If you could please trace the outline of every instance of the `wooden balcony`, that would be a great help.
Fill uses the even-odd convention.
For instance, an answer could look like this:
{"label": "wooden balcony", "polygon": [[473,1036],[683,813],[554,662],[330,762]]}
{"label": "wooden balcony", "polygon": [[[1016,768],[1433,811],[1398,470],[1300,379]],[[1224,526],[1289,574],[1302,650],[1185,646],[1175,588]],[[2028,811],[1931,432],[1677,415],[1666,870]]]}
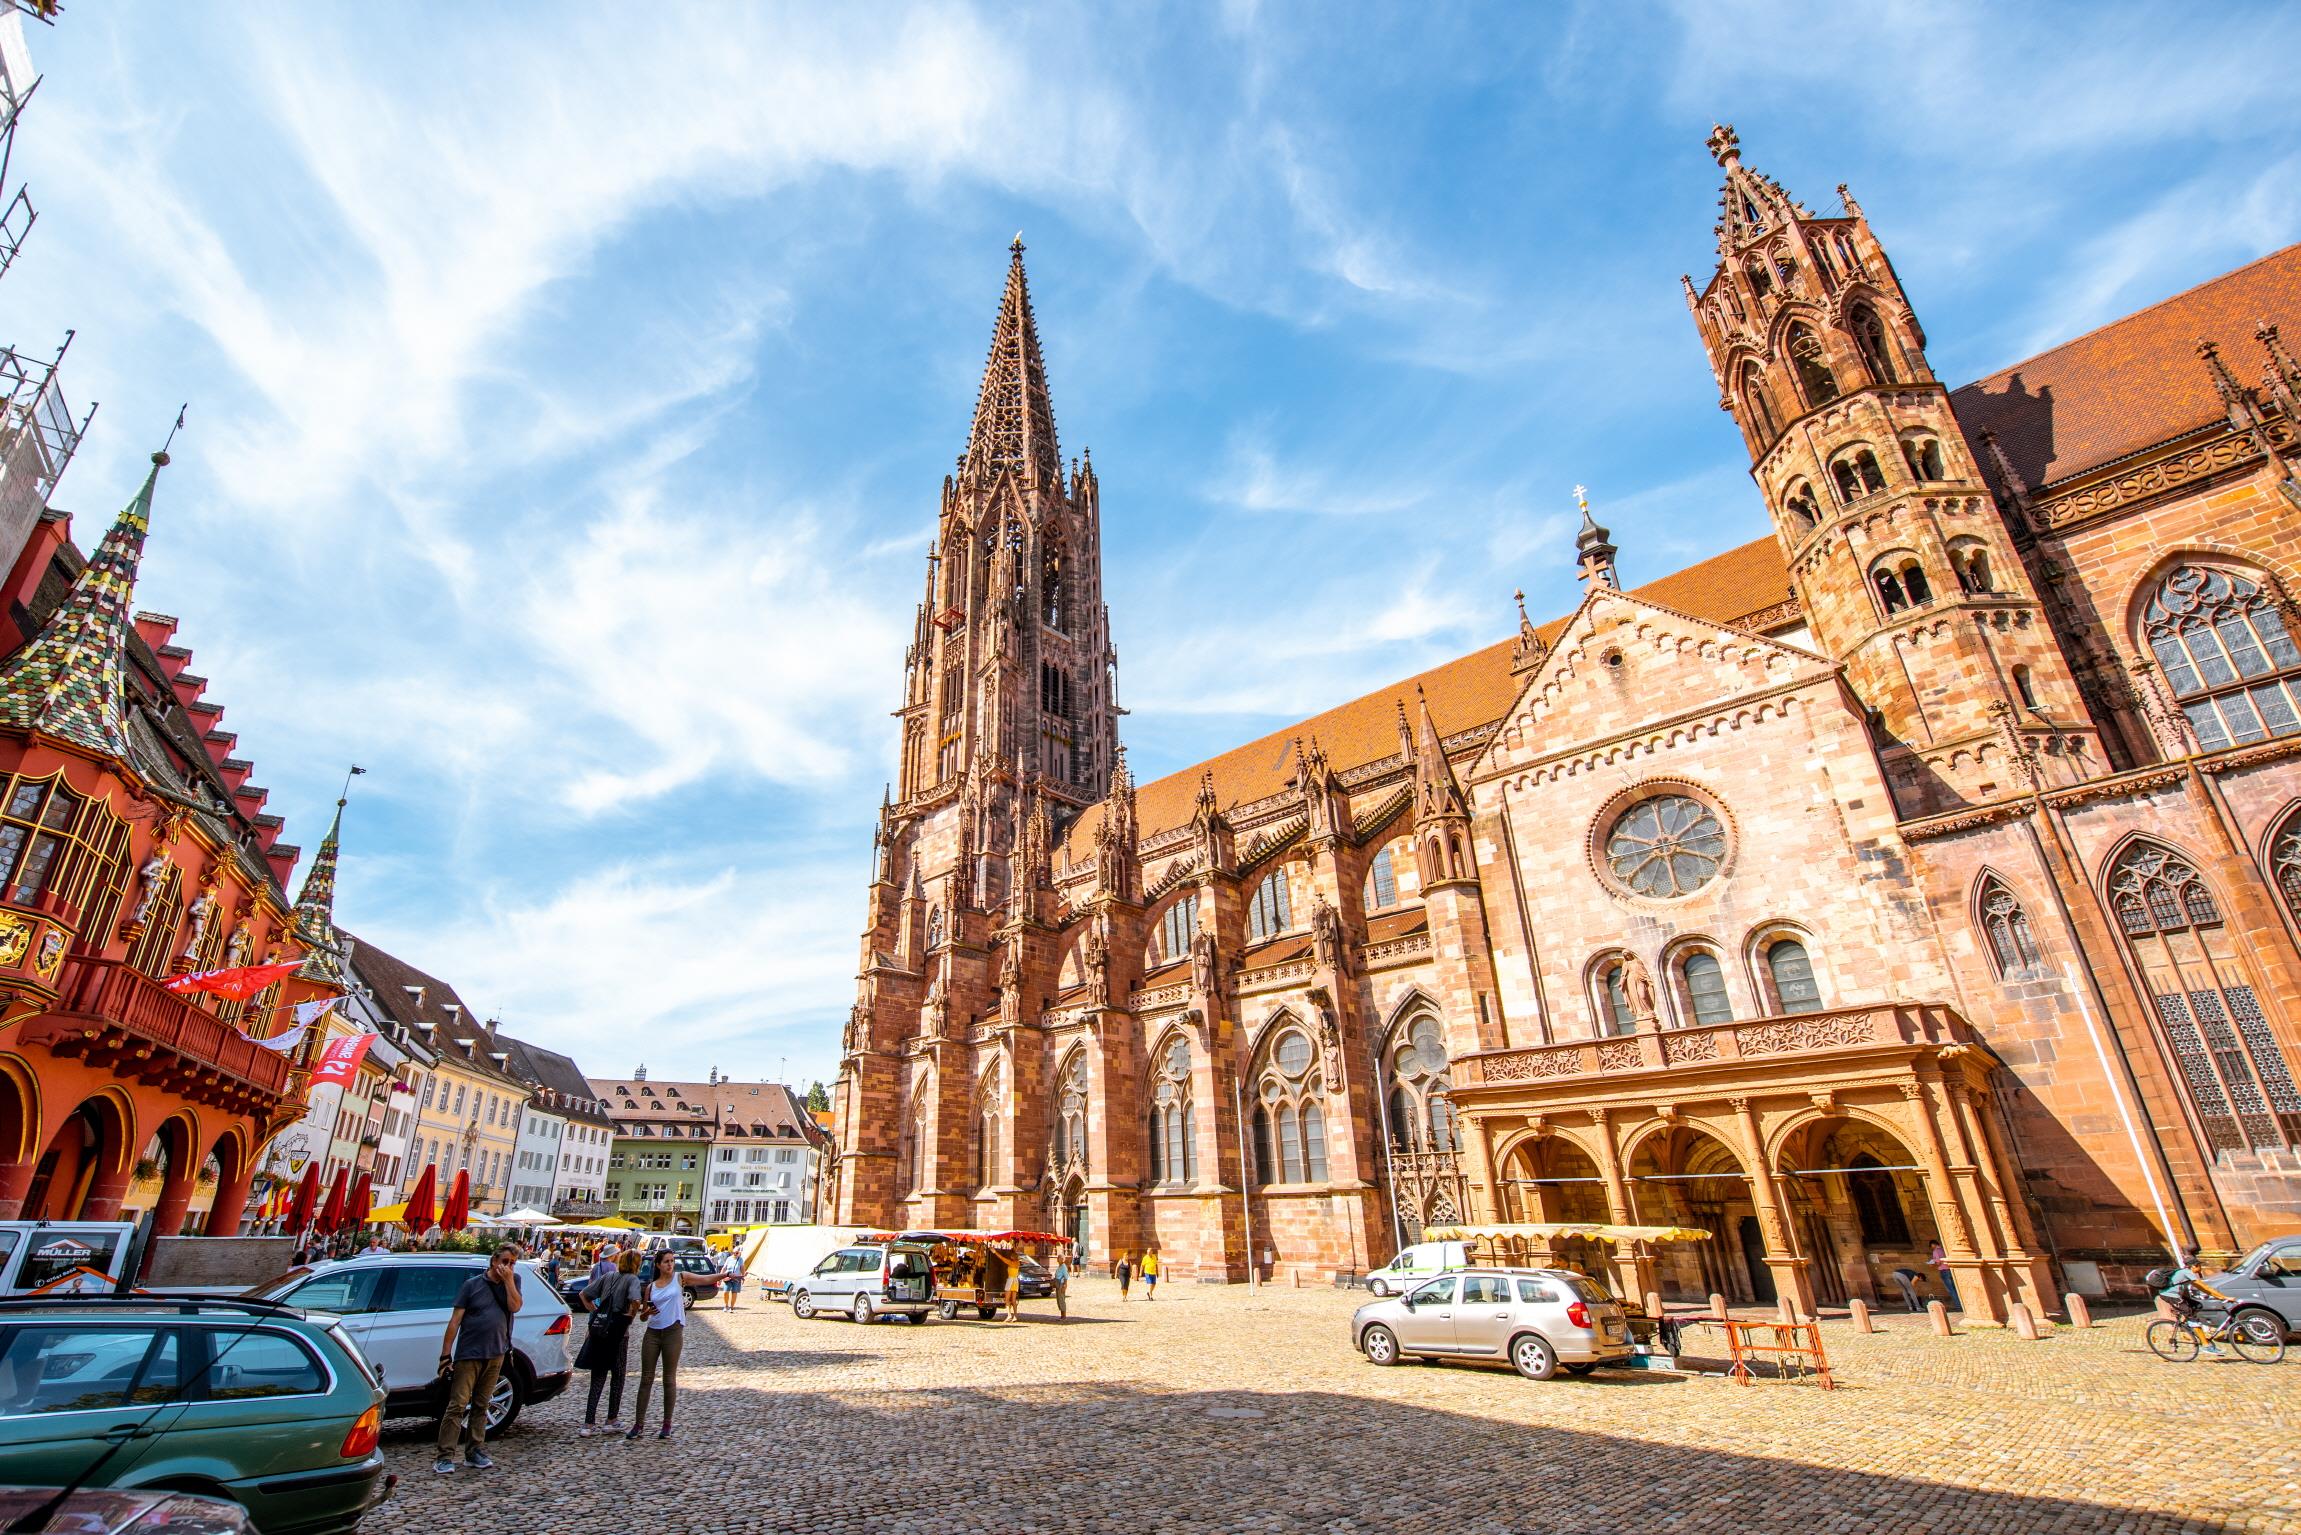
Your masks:
{"label": "wooden balcony", "polygon": [[1455,1067],[1459,1083],[1484,1086],[1545,1082],[1565,1078],[1615,1078],[1647,1072],[1685,1071],[1771,1058],[1777,1063],[1881,1049],[1939,1047],[1976,1042],[1971,1030],[1951,1008],[1934,1004],[1893,1004],[1775,1017],[1684,1029],[1644,1030],[1633,1035],[1571,1041],[1527,1049],[1490,1052],[1464,1058]]}
{"label": "wooden balcony", "polygon": [[75,957],[64,962],[58,994],[49,1011],[26,1022],[19,1037],[25,1042],[43,1044],[56,1054],[75,1056],[196,1101],[237,1110],[267,1111],[290,1092],[291,1066],[285,1055],[256,1045],[227,1024],[118,961]]}

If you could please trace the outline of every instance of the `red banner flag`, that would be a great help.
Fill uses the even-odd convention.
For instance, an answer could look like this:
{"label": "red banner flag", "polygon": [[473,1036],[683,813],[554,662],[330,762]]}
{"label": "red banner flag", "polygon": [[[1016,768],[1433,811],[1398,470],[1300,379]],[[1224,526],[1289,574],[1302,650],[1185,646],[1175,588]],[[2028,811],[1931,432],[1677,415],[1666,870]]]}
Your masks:
{"label": "red banner flag", "polygon": [[327,1083],[348,1086],[377,1035],[372,1032],[332,1039],[324,1046],[311,1079],[311,1085],[315,1087]]}
{"label": "red banner flag", "polygon": [[164,983],[166,989],[180,993],[207,993],[233,1000],[245,1001],[253,997],[264,988],[293,974],[303,963],[301,959],[282,963],[196,972],[173,977]]}

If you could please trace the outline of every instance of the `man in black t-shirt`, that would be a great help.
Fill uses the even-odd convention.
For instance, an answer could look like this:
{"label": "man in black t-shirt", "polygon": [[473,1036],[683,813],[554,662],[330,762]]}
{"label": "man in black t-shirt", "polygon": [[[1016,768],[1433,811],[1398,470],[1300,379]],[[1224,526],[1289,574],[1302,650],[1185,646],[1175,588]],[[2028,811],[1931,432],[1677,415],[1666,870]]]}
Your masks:
{"label": "man in black t-shirt", "polygon": [[436,1473],[449,1475],[458,1469],[454,1456],[458,1442],[466,1443],[465,1459],[473,1468],[490,1469],[494,1465],[484,1448],[488,1409],[511,1345],[513,1319],[523,1304],[515,1265],[520,1249],[512,1243],[498,1247],[486,1271],[467,1280],[459,1291],[443,1339],[440,1364],[451,1375],[447,1400],[438,1431]]}

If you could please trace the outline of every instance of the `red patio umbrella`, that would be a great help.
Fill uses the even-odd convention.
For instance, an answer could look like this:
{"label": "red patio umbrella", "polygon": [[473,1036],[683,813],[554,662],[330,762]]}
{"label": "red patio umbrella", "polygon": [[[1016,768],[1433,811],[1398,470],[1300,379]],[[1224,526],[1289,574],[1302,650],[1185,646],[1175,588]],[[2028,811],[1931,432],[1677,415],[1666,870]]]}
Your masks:
{"label": "red patio umbrella", "polygon": [[318,1197],[319,1165],[315,1159],[307,1162],[289,1212],[288,1231],[300,1233],[310,1223]]}
{"label": "red patio umbrella", "polygon": [[335,1172],[314,1228],[320,1235],[330,1235],[343,1225],[349,1169],[340,1165]]}
{"label": "red patio umbrella", "polygon": [[345,1225],[355,1227],[368,1224],[372,1203],[372,1175],[363,1171],[354,1184],[345,1217]]}
{"label": "red patio umbrella", "polygon": [[441,1227],[450,1233],[463,1231],[469,1225],[469,1183],[468,1170],[462,1170],[457,1173],[449,1194],[444,1212],[440,1220]]}
{"label": "red patio umbrella", "polygon": [[419,1236],[435,1225],[436,1171],[435,1166],[427,1165],[422,1172],[406,1203],[401,1222],[409,1232]]}

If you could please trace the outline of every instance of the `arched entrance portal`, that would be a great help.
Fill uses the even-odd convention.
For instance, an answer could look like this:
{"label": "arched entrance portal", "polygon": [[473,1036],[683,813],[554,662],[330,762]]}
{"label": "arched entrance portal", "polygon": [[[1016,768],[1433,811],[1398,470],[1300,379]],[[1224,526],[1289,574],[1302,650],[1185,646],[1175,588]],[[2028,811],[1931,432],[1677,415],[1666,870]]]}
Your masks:
{"label": "arched entrance portal", "polygon": [[1061,1233],[1070,1237],[1074,1245],[1074,1266],[1083,1266],[1089,1255],[1090,1223],[1090,1210],[1083,1178],[1075,1177],[1064,1187],[1061,1198]]}
{"label": "arched entrance portal", "polygon": [[120,1104],[107,1095],[86,1099],[65,1119],[41,1156],[24,1204],[26,1218],[54,1220],[111,1219],[117,1215],[130,1172],[126,1142],[127,1126]]}
{"label": "arched entrance portal", "polygon": [[[1611,1219],[1603,1176],[1595,1160],[1574,1141],[1554,1134],[1519,1142],[1504,1159],[1501,1202],[1506,1221],[1536,1223],[1577,1222],[1605,1223]],[[1590,1239],[1580,1237],[1552,1240],[1550,1261],[1607,1282],[1611,1271],[1606,1247]]]}
{"label": "arched entrance portal", "polygon": [[1792,1134],[1784,1147],[1778,1172],[1799,1235],[1812,1257],[1816,1296],[1826,1304],[1842,1304],[1852,1297],[1899,1304],[1901,1294],[1891,1274],[1902,1267],[1926,1277],[1919,1287],[1922,1299],[1946,1299],[1928,1261],[1939,1234],[1920,1160],[1898,1135],[1869,1121],[1840,1117],[1820,1120]]}
{"label": "arched entrance portal", "polygon": [[1672,1125],[1641,1139],[1629,1164],[1629,1181],[1634,1221],[1641,1224],[1685,1226],[1709,1231],[1710,1241],[1670,1244],[1655,1253],[1655,1279],[1663,1295],[1673,1300],[1698,1301],[1717,1293],[1738,1304],[1771,1304],[1777,1295],[1746,1173],[1739,1158],[1718,1137],[1689,1125]]}

